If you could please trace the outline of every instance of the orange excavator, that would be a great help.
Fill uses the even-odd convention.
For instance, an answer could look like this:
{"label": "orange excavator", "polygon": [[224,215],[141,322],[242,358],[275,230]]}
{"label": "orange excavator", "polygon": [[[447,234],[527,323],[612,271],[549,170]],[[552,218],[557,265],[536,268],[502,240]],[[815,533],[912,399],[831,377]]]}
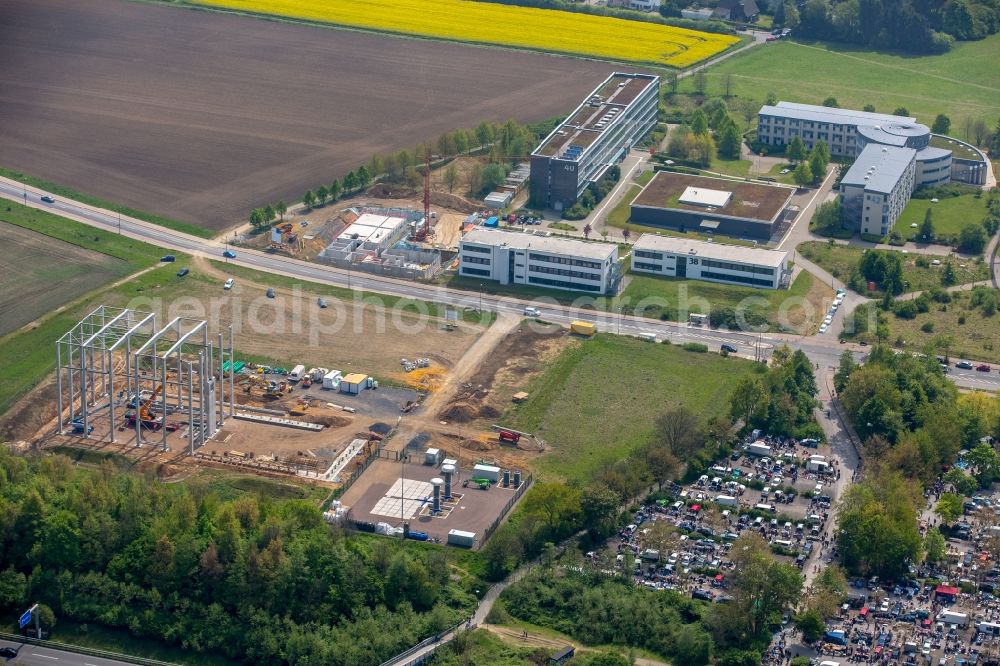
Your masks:
{"label": "orange excavator", "polygon": [[[143,428],[153,431],[158,431],[163,425],[163,421],[162,417],[154,417],[150,409],[163,387],[162,383],[153,392],[149,398],[139,403],[138,410],[138,417]],[[126,418],[127,424],[131,427],[135,427],[136,414],[136,410],[130,410],[126,412]]]}

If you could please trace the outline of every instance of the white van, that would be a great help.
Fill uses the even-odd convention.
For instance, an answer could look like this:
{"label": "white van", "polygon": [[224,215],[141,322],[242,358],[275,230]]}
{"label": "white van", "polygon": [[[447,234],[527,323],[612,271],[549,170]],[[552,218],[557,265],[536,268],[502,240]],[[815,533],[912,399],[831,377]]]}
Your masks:
{"label": "white van", "polygon": [[755,509],[772,512],[777,512],[774,506],[770,504],[764,503],[759,503],[755,505]]}
{"label": "white van", "polygon": [[777,539],[772,542],[776,545],[785,548],[791,548],[794,546],[790,540],[781,539]]}
{"label": "white van", "polygon": [[288,380],[292,382],[296,382],[302,379],[305,372],[305,366],[300,364],[295,366],[288,374]]}

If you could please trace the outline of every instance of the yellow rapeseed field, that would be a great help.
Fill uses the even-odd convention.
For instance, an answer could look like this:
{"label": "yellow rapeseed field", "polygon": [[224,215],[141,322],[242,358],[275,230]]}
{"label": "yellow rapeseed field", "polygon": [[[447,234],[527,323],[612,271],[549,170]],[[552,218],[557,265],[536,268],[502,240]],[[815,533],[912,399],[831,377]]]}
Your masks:
{"label": "yellow rapeseed field", "polygon": [[734,37],[617,18],[464,0],[190,0],[191,3],[325,22],[354,27],[462,41],[501,45],[597,57],[604,59],[656,64],[682,68],[703,60],[727,48],[738,40]]}

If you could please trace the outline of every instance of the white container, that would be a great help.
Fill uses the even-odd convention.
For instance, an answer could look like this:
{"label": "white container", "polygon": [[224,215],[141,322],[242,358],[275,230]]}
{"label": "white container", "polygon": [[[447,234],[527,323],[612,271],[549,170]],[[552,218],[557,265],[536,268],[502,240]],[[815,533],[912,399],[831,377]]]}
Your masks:
{"label": "white container", "polygon": [[486,478],[493,482],[497,482],[500,477],[501,470],[499,467],[481,464],[478,464],[473,467],[472,476],[474,478]]}
{"label": "white container", "polygon": [[430,465],[437,465],[439,461],[440,457],[440,450],[436,448],[427,448],[425,455],[425,464]]}
{"label": "white container", "polygon": [[449,530],[447,541],[448,544],[458,546],[472,548],[475,543],[476,533],[458,530]]}
{"label": "white container", "polygon": [[341,370],[330,370],[327,374],[322,377],[323,387],[325,389],[329,389],[334,390],[338,389],[342,376]]}
{"label": "white container", "polygon": [[736,498],[732,496],[724,495],[718,495],[715,499],[716,503],[723,506],[730,506],[734,507],[737,506],[738,502]]}
{"label": "white container", "polygon": [[771,447],[765,444],[758,442],[756,442],[748,446],[746,454],[761,457],[767,457],[771,455]]}

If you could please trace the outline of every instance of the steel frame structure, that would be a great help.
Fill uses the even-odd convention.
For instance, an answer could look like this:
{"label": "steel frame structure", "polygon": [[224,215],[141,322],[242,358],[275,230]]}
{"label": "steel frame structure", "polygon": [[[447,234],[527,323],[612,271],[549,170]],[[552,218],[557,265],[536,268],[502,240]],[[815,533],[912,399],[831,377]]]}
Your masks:
{"label": "steel frame structure", "polygon": [[[209,336],[207,321],[176,317],[160,328],[155,313],[100,305],[56,342],[58,432],[65,435],[67,426],[85,437],[90,437],[93,423],[105,416],[111,443],[116,441],[116,411],[126,404],[134,409],[135,446],[139,447],[152,429],[144,425],[138,411],[145,392],[158,398],[152,407],[158,411],[160,446],[163,451],[168,451],[166,417],[172,413],[186,414],[188,426],[188,451],[191,455],[225,423],[226,387],[224,364],[233,361],[233,330],[229,327],[229,345],[225,345],[223,334],[219,333],[215,344]],[[124,386],[116,386],[115,354],[124,357]],[[229,417],[234,415],[234,377],[230,374],[228,385]]]}

